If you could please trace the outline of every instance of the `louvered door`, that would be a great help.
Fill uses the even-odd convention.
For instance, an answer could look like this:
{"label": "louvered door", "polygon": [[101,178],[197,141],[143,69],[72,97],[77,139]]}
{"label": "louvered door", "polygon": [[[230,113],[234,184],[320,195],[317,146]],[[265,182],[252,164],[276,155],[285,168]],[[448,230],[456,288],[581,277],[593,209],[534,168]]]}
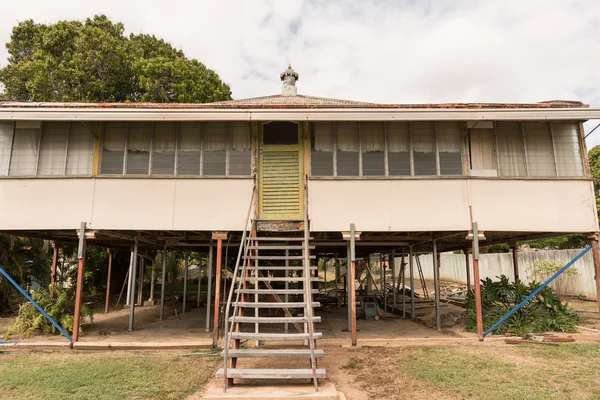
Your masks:
{"label": "louvered door", "polygon": [[[287,128],[279,123],[269,127],[273,132],[263,131],[260,153],[259,186],[259,203],[260,219],[281,220],[301,220],[303,215],[302,154],[300,143],[298,139],[298,129],[296,124]],[[286,135],[295,137],[285,137]]]}

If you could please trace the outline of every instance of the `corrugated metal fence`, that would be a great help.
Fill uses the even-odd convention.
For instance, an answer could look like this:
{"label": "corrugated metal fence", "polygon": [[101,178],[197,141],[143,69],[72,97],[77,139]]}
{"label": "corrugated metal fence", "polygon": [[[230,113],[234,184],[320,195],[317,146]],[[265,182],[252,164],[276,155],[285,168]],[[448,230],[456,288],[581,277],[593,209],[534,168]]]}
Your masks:
{"label": "corrugated metal fence", "polygon": [[[588,252],[571,267],[577,270],[577,276],[563,276],[558,278],[553,288],[562,294],[581,295],[596,298],[596,291],[594,277],[594,270],[591,252]],[[572,249],[568,250],[550,250],[519,252],[518,257],[520,278],[525,284],[534,280],[541,281],[545,280],[544,276],[534,276],[533,263],[538,260],[550,260],[558,262],[562,267],[580,253],[583,249]],[[488,277],[492,279],[504,274],[512,281],[514,280],[512,253],[498,253],[494,254],[481,254],[479,263],[481,279]],[[440,262],[440,276],[442,280],[454,281],[466,284],[466,277],[465,254],[442,254]],[[419,255],[425,279],[433,279],[432,254]],[[469,254],[471,273],[471,283],[473,283],[472,262]],[[400,259],[397,259],[396,265],[400,266]]]}

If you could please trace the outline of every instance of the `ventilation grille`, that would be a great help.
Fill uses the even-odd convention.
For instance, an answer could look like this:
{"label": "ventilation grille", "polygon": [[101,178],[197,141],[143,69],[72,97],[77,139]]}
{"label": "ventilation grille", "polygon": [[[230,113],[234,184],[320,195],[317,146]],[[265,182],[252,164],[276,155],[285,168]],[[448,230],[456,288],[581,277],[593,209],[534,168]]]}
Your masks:
{"label": "ventilation grille", "polygon": [[302,213],[299,154],[298,150],[292,151],[263,151],[262,160],[261,213],[261,218],[268,219],[296,219],[300,218]]}

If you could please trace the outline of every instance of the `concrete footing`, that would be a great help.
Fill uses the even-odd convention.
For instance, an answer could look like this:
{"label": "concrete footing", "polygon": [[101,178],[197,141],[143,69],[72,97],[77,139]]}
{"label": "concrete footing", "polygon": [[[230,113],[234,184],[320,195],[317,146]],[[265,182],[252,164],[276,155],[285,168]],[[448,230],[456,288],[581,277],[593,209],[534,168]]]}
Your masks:
{"label": "concrete footing", "polygon": [[226,393],[223,393],[223,389],[222,382],[217,382],[213,381],[200,399],[213,400],[221,399],[222,400],[317,400],[344,400],[345,396],[340,392],[337,391],[334,384],[326,381],[319,384],[319,391],[315,392],[312,384],[298,385],[271,385],[267,386],[235,385],[228,388]]}

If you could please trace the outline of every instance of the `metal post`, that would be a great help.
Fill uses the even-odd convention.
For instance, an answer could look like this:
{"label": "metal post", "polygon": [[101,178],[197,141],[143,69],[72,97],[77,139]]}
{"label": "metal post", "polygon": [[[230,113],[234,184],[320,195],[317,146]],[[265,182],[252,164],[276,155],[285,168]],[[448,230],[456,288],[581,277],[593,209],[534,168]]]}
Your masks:
{"label": "metal post", "polygon": [[473,240],[472,244],[473,264],[473,271],[475,291],[476,314],[477,330],[478,337],[480,341],[483,341],[484,336],[483,335],[482,309],[481,296],[481,290],[479,268],[479,253],[478,232],[477,223],[473,221]]}
{"label": "metal post", "polygon": [[519,268],[518,259],[518,255],[517,251],[518,247],[516,244],[512,246],[513,265],[514,271],[514,277],[515,283],[519,284],[520,278],[519,280],[519,275],[518,266]]}
{"label": "metal post", "polygon": [[135,267],[137,263],[138,247],[138,238],[136,235],[134,238],[134,249],[132,253],[133,257],[131,264],[132,266],[130,277],[132,283],[131,286],[130,301],[129,308],[130,306],[129,321],[129,331],[133,331],[134,320],[135,298],[135,284],[137,272],[137,268]]}
{"label": "metal post", "polygon": [[207,287],[207,296],[206,317],[206,332],[210,332],[210,325],[211,307],[212,285],[212,274],[213,268],[212,270],[213,262],[213,241],[211,238],[209,245],[209,250],[207,264],[207,270],[208,274],[207,281],[208,286]]}
{"label": "metal post", "polygon": [[187,283],[188,279],[189,259],[189,253],[185,253],[184,266],[184,278],[183,293],[183,297],[182,314],[185,313],[186,309],[187,297]]}
{"label": "metal post", "polygon": [[[289,268],[289,249],[285,249],[285,261],[284,265]],[[286,303],[289,302],[289,296],[287,292],[289,288],[289,283],[286,279],[285,284],[286,293],[284,297]],[[285,333],[287,333],[289,329],[289,325],[290,324],[286,323],[284,325],[284,329]],[[284,275],[287,279],[289,276],[289,271],[290,270],[286,269]]]}
{"label": "metal post", "polygon": [[351,320],[352,316],[351,312],[350,287],[350,283],[351,249],[351,244],[348,240],[347,247],[347,267],[345,287],[346,289],[347,307],[348,332],[351,332],[352,328],[352,324]]}
{"label": "metal post", "polygon": [[130,253],[130,260],[128,273],[127,288],[125,306],[129,306],[130,304],[131,294],[132,278],[133,274],[132,273],[134,257],[133,249],[132,247],[132,251]]}
{"label": "metal post", "polygon": [[78,341],[80,323],[80,312],[83,293],[83,284],[85,263],[86,245],[85,235],[86,223],[82,221],[79,233],[78,262],[77,284],[76,289],[76,293],[73,328],[73,333],[72,337],[74,343]]}
{"label": "metal post", "polygon": [[387,310],[387,298],[386,281],[386,277],[385,258],[382,252],[379,255],[380,264],[381,268],[380,269],[382,276],[382,290],[383,298],[384,310]]}
{"label": "metal post", "polygon": [[435,301],[436,320],[436,324],[437,330],[441,330],[441,326],[440,303],[440,288],[439,273],[439,269],[437,253],[437,242],[434,238],[433,243],[433,259],[434,279]]}
{"label": "metal post", "polygon": [[139,306],[143,306],[143,287],[144,279],[145,261],[143,256],[140,256],[140,268],[139,285],[138,300],[138,304]]}
{"label": "metal post", "polygon": [[409,260],[410,276],[410,280],[411,302],[411,318],[413,321],[416,317],[415,316],[415,307],[414,274],[413,248],[412,246],[413,245],[409,246]]}
{"label": "metal post", "polygon": [[105,313],[109,313],[110,288],[111,281],[111,277],[112,265],[113,255],[111,251],[111,249],[107,249],[109,259],[108,260],[107,280],[106,291],[105,309]]}
{"label": "metal post", "polygon": [[395,312],[397,300],[397,295],[398,291],[396,279],[395,268],[395,250],[392,250],[391,254],[388,255],[388,260],[389,266],[391,270],[392,283],[393,287],[393,295],[392,312]]}
{"label": "metal post", "polygon": [[200,255],[200,259],[198,265],[198,279],[197,298],[197,308],[200,308],[200,304],[201,286],[201,281],[202,263],[202,259],[203,259],[202,255]]}
{"label": "metal post", "polygon": [[159,318],[161,321],[164,320],[164,310],[165,288],[166,274],[167,252],[167,248],[166,241],[165,243],[162,256],[162,270],[161,289],[160,312],[160,316]]}
{"label": "metal post", "polygon": [[217,242],[216,261],[215,284],[215,299],[213,321],[213,328],[215,332],[218,332],[219,326],[220,304],[220,291],[222,259],[222,239],[218,237]]}
{"label": "metal post", "polygon": [[[55,243],[56,242],[52,241],[53,252],[53,256],[51,270],[50,282],[51,284],[55,284],[56,280],[56,276],[58,257],[58,248]],[[50,291],[50,297],[52,300],[53,296],[53,292],[51,291]]]}
{"label": "metal post", "polygon": [[403,318],[406,318],[406,304],[405,287],[406,269],[406,265],[404,259],[404,252],[403,254],[401,264],[402,292],[403,290],[402,305],[402,314]]}
{"label": "metal post", "polygon": [[465,248],[463,251],[465,255],[466,265],[465,264],[466,271],[467,291],[469,294],[471,290],[471,287],[470,264],[469,259],[468,248]]}
{"label": "metal post", "polygon": [[600,311],[600,257],[597,232],[593,237],[591,241],[592,256],[594,265],[595,277],[596,286],[597,294],[597,300],[599,309]]}
{"label": "metal post", "polygon": [[150,292],[149,300],[154,306],[154,296],[155,276],[155,261],[154,258],[151,262],[151,273]]}
{"label": "metal post", "polygon": [[351,258],[350,271],[350,297],[351,319],[351,335],[352,347],[357,345],[356,309],[356,305],[355,272],[355,224],[352,222],[350,230],[351,231],[350,246],[351,253],[350,254]]}
{"label": "metal post", "polygon": [[340,305],[339,292],[340,271],[340,266],[337,257],[337,255],[334,260],[335,274],[335,288],[336,302],[337,308],[340,308],[341,304]]}

